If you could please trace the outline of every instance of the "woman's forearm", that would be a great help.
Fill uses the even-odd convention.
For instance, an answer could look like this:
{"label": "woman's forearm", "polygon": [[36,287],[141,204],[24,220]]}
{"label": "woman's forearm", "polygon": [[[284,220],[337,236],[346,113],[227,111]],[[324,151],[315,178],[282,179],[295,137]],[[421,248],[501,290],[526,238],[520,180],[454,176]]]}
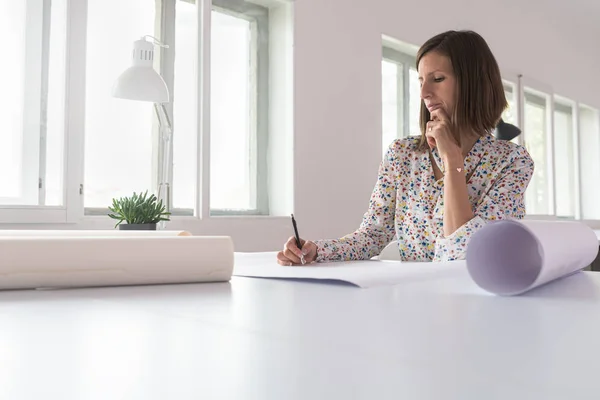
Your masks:
{"label": "woman's forearm", "polygon": [[469,201],[467,186],[465,176],[465,171],[463,168],[463,161],[458,159],[449,159],[445,161],[444,188],[444,203],[443,226],[444,236],[448,237],[463,225],[474,217],[471,205]]}

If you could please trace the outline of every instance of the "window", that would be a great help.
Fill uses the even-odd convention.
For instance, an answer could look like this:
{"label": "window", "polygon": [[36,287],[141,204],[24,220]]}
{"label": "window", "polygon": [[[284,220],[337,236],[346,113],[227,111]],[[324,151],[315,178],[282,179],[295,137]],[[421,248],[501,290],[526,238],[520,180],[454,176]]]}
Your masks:
{"label": "window", "polygon": [[212,214],[227,213],[237,213],[268,214],[268,202],[266,194],[266,171],[262,169],[259,161],[265,157],[268,132],[267,98],[268,94],[268,9],[248,2],[218,2],[213,2],[211,42],[211,130],[210,206]]}
{"label": "window", "polygon": [[384,155],[392,141],[402,136],[403,128],[403,112],[399,110],[403,100],[403,65],[390,61],[384,60],[382,62],[382,150]]}
{"label": "window", "polygon": [[556,196],[556,215],[560,217],[569,217],[574,218],[576,214],[576,202],[578,197],[576,190],[576,167],[575,148],[573,107],[565,101],[555,101],[554,108],[554,161]]}
{"label": "window", "polygon": [[385,47],[383,49],[382,72],[382,149],[384,154],[393,140],[414,135],[420,135],[419,119],[420,115],[420,89],[418,79],[418,73],[415,67],[416,59],[397,50]]}
{"label": "window", "polygon": [[[268,89],[267,48],[268,9],[251,3],[214,0],[211,18],[210,145],[210,209],[221,214],[268,214],[265,163],[259,160],[266,158]],[[88,21],[85,165],[85,207],[90,214],[104,213],[112,198],[156,187],[156,168],[158,161],[157,128],[152,104],[111,98],[109,91],[116,77],[129,66],[132,42],[144,34],[152,34],[161,18],[145,0],[133,0],[126,9],[116,0],[105,1],[88,0]],[[161,57],[156,56],[155,69],[161,70],[171,92],[173,106],[173,158],[171,196],[174,215],[194,215],[197,203],[198,185],[197,62],[197,12],[195,1],[177,0],[174,6],[174,50],[164,50]],[[110,32],[105,31],[104,23],[110,14],[112,25]],[[169,35],[167,27],[161,27],[165,35]],[[169,81],[168,73],[172,68],[173,78]],[[111,160],[105,159],[110,151]]]}
{"label": "window", "polygon": [[600,199],[600,181],[600,117],[599,111],[584,105],[578,106],[579,114],[579,162],[578,164],[580,173],[581,189],[581,218],[589,220],[600,220],[600,208],[598,205],[598,199]]}
{"label": "window", "polygon": [[64,168],[65,148],[65,112],[66,52],[67,0],[53,0],[50,25],[48,87],[48,99],[46,105],[46,135],[41,138],[41,151],[43,151],[41,165],[45,166],[45,171],[41,173],[42,181],[40,192],[40,204],[51,206],[59,206],[64,204],[65,172]]}
{"label": "window", "polygon": [[197,94],[197,52],[193,49],[197,48],[197,9],[194,1],[177,1],[175,5],[175,44],[173,106],[173,126],[174,130],[173,143],[173,167],[172,198],[173,212],[188,215],[194,215],[197,203],[198,189],[198,167],[197,163],[198,145],[198,136],[197,111],[198,107]]}
{"label": "window", "polygon": [[516,103],[516,89],[514,84],[507,82],[503,82],[503,85],[508,106],[505,110],[502,115],[502,119],[506,122],[514,125],[518,125]]}
{"label": "window", "polygon": [[[154,189],[153,173],[158,150],[153,144],[158,142],[153,135],[153,123],[154,119],[152,103],[112,98],[111,89],[118,76],[131,65],[132,42],[147,34],[153,35],[156,16],[154,5],[145,0],[128,0],[128,7],[123,7],[121,0],[88,0],[86,72],[84,178],[84,206],[88,209],[98,208],[104,210],[111,204],[114,197],[129,196],[134,192],[142,192]],[[110,29],[106,29],[107,20],[111,20]]]}
{"label": "window", "polygon": [[[517,111],[517,88],[515,84],[507,81],[503,81],[503,86],[505,91],[505,95],[508,105],[501,116],[504,122],[517,126],[519,126]],[[516,144],[520,144],[522,139],[521,138],[521,134],[510,141]]]}
{"label": "window", "polygon": [[540,92],[525,89],[524,117],[524,139],[525,145],[529,152],[535,163],[535,171],[525,195],[527,214],[546,215],[552,215],[550,184],[550,165],[548,161],[549,155],[548,148],[549,148],[547,95]]}
{"label": "window", "polygon": [[5,41],[3,52],[5,61],[0,67],[0,85],[4,94],[0,99],[0,119],[5,123],[0,135],[3,144],[0,148],[0,205],[59,206],[64,205],[63,164],[64,134],[63,123],[64,119],[66,0],[40,0],[36,1],[0,1],[0,37],[11,38]]}
{"label": "window", "polygon": [[409,68],[409,114],[409,122],[408,131],[405,136],[414,135],[419,135],[421,134],[419,125],[420,115],[421,100],[420,95],[420,85],[418,79],[418,71],[414,68]]}
{"label": "window", "polygon": [[[527,216],[545,216],[574,219],[600,219],[596,200],[600,194],[597,186],[589,183],[600,180],[600,162],[598,156],[600,152],[600,124],[598,111],[590,107],[581,105],[553,93],[551,89],[538,82],[534,84],[535,88],[525,85],[519,78],[519,84],[508,87],[505,81],[505,89],[510,108],[519,111],[519,104],[522,104],[524,127],[520,140],[527,148],[535,163],[535,171],[525,195]],[[502,115],[506,122],[518,121],[517,116],[508,110]],[[521,97],[517,94],[522,87]],[[538,89],[545,86],[545,90]]]}
{"label": "window", "polygon": [[[250,2],[221,0],[214,0],[211,14],[210,103],[210,208],[212,214],[269,214],[265,161],[268,136],[268,9]],[[176,47],[174,87],[175,97],[173,110],[175,129],[173,148],[174,157],[173,176],[173,204],[176,209],[192,212],[196,203],[197,168],[195,168],[197,143],[196,108],[196,86],[188,84],[196,81],[195,56],[196,38],[196,7],[193,1],[178,1],[176,7]]]}
{"label": "window", "polygon": [[[232,214],[288,215],[293,204],[293,120],[293,69],[293,2],[274,0],[216,0],[198,3],[194,0],[128,0],[126,8],[117,0],[31,0],[14,2],[0,1],[0,34],[10,38],[3,51],[12,62],[0,65],[0,83],[4,94],[0,106],[0,115],[7,127],[0,134],[4,144],[0,149],[0,223],[85,223],[84,215],[106,215],[113,198],[147,190],[156,192],[158,166],[163,154],[153,104],[113,98],[112,89],[118,76],[130,66],[133,42],[146,35],[154,36],[169,48],[155,47],[154,68],[160,72],[170,91],[171,101],[166,105],[173,125],[172,163],[169,167],[171,211],[174,216],[202,216]],[[277,137],[268,138],[269,127],[277,132]],[[107,226],[112,226],[111,219],[105,218]]]}
{"label": "window", "polygon": [[[214,0],[211,14],[210,75],[210,214],[269,214],[267,186],[266,155],[268,135],[268,56],[269,41],[268,37],[269,9],[249,2],[224,0]],[[176,209],[191,211],[196,203],[196,191],[197,174],[195,169],[197,142],[195,86],[188,84],[196,81],[196,71],[194,67],[196,42],[196,7],[193,1],[178,1],[176,8],[176,47],[174,88],[175,96],[173,113],[175,128],[173,147],[174,158],[173,175],[173,204]]]}

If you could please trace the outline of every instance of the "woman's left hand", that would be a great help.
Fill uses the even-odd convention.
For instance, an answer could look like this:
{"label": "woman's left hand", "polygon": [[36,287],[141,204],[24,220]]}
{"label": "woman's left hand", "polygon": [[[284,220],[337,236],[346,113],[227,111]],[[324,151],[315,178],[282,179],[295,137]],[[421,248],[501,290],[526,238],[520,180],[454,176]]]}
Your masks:
{"label": "woman's left hand", "polygon": [[431,112],[431,120],[427,122],[426,129],[426,136],[430,149],[437,148],[439,154],[444,162],[458,160],[460,160],[462,165],[462,153],[460,145],[456,141],[454,134],[452,131],[452,125],[449,117],[441,107],[432,111]]}

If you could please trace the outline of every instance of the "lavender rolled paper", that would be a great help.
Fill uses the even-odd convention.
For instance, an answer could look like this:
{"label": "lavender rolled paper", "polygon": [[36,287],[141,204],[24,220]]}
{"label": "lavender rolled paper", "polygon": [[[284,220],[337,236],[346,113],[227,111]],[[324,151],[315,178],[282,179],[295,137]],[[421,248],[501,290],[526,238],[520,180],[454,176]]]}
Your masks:
{"label": "lavender rolled paper", "polygon": [[539,286],[582,270],[593,262],[599,251],[598,238],[592,229],[580,222],[552,221],[542,221],[504,220],[490,223],[474,234],[468,246],[466,259],[468,272],[476,284],[485,290],[498,295],[518,295]]}

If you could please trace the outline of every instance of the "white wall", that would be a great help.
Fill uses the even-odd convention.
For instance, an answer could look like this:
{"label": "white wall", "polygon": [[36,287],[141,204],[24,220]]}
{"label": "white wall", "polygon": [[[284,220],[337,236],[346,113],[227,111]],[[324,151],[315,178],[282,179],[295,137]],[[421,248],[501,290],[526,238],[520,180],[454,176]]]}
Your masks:
{"label": "white wall", "polygon": [[[600,81],[595,79],[600,63],[600,49],[597,45],[600,29],[593,25],[594,18],[578,19],[577,13],[588,16],[588,11],[557,2],[508,0],[446,0],[414,1],[382,0],[358,1],[336,0],[296,0],[295,61],[296,86],[295,90],[296,176],[296,212],[301,230],[308,238],[335,237],[350,232],[357,227],[367,207],[370,193],[375,182],[380,154],[381,113],[380,106],[380,47],[382,34],[419,46],[431,36],[448,29],[474,29],[487,40],[503,70],[517,73],[552,86],[556,93],[600,108]],[[545,6],[556,2],[551,9]]]}
{"label": "white wall", "polygon": [[[296,0],[294,27],[294,176],[294,211],[301,235],[308,239],[339,237],[357,228],[367,207],[381,155],[381,38],[383,34],[418,46],[434,34],[449,29],[475,29],[488,41],[503,70],[522,74],[553,87],[556,93],[600,109],[600,83],[597,79],[597,67],[600,63],[600,52],[597,41],[600,36],[600,27],[593,27],[600,14],[600,9],[584,9],[585,0],[564,1],[520,0],[487,0],[434,0],[426,1],[374,0]],[[232,235],[237,251],[278,250],[292,233],[290,218],[250,217],[221,217],[200,221],[187,219],[172,221],[169,229],[188,229],[197,234]],[[50,228],[111,228],[114,221],[97,217],[78,224]],[[1,228],[24,228],[20,226],[5,225]]]}

